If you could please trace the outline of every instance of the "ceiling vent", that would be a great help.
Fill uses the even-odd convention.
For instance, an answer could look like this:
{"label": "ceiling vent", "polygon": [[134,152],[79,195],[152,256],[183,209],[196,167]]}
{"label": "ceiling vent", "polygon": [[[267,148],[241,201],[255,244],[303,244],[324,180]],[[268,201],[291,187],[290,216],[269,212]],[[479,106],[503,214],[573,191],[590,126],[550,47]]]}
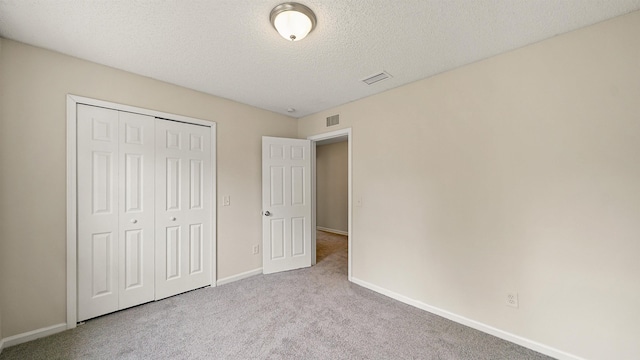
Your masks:
{"label": "ceiling vent", "polygon": [[330,116],[326,118],[326,126],[328,127],[336,125],[340,124],[339,123],[339,114],[335,114],[337,115]]}
{"label": "ceiling vent", "polygon": [[375,74],[361,80],[363,82],[367,84],[367,85],[371,85],[378,82],[388,79],[392,77],[390,74],[385,71],[382,71],[382,72]]}

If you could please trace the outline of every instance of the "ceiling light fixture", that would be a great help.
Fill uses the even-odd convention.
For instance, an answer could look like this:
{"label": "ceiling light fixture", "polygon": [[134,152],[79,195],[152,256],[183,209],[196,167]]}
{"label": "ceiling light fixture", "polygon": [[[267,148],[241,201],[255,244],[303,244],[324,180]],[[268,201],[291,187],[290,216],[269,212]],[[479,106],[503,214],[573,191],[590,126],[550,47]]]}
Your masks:
{"label": "ceiling light fixture", "polygon": [[270,20],[273,26],[283,38],[292,41],[299,41],[305,37],[315,28],[317,20],[312,10],[306,6],[298,3],[288,2],[277,6],[270,12]]}

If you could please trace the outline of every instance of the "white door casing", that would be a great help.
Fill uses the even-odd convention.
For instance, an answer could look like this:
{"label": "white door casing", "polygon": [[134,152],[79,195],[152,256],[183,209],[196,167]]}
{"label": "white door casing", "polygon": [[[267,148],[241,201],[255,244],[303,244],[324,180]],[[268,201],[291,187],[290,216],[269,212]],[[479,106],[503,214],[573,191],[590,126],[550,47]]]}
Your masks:
{"label": "white door casing", "polygon": [[156,229],[156,300],[211,284],[211,263],[209,255],[211,251],[211,228],[210,224],[212,203],[211,202],[212,180],[210,138],[210,129],[203,126],[157,119],[156,124]]}
{"label": "white door casing", "polygon": [[262,137],[262,198],[263,220],[263,273],[267,274],[311,266],[311,160],[310,141],[306,140],[268,137]]}

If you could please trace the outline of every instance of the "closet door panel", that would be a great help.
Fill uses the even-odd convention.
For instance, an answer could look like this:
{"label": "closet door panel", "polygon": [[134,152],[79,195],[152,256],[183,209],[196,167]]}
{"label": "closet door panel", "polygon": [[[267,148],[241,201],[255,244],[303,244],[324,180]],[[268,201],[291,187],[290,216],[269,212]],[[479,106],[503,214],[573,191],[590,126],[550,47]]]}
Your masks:
{"label": "closet door panel", "polygon": [[119,112],[119,156],[120,160],[119,175],[119,224],[119,309],[121,309],[154,300],[155,255],[154,257],[155,235],[154,213],[155,209],[154,193],[155,141],[155,117],[125,112]]}
{"label": "closet door panel", "polygon": [[161,120],[157,119],[156,124],[156,223],[157,227],[156,246],[156,300],[211,284],[210,258],[211,250],[211,194],[212,188],[210,146],[210,131],[208,127]]}
{"label": "closet door panel", "polygon": [[118,111],[83,105],[77,105],[77,146],[78,226],[77,251],[78,261],[78,321],[84,320],[118,310],[118,263],[119,223],[118,170],[119,166],[118,145]]}

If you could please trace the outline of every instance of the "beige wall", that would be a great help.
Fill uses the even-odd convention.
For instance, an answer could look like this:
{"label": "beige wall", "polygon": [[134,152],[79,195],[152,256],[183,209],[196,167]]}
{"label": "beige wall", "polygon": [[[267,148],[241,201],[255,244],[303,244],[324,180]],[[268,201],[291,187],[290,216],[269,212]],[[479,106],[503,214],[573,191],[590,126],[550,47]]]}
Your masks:
{"label": "beige wall", "polygon": [[316,220],[317,226],[330,229],[348,232],[348,141],[319,146],[316,149]]}
{"label": "beige wall", "polygon": [[[640,226],[640,11],[625,16],[555,38],[299,120],[299,138],[327,131],[324,117],[339,113],[342,127],[352,127],[353,196],[362,198],[362,207],[353,207],[353,277],[451,312],[587,359],[639,359],[640,309]],[[506,291],[519,291],[520,309],[505,306]]]}
{"label": "beige wall", "polygon": [[230,101],[34,47],[3,39],[0,72],[1,82],[0,113],[0,200],[0,267],[2,336],[6,337],[66,322],[66,277],[65,272],[66,240],[65,235],[66,213],[66,97],[68,93],[213,121],[217,122],[217,161],[219,201],[225,195],[231,195],[231,207],[218,206],[218,279],[261,267],[261,255],[251,255],[252,245],[261,242],[261,135],[295,137],[297,124],[294,119]]}

